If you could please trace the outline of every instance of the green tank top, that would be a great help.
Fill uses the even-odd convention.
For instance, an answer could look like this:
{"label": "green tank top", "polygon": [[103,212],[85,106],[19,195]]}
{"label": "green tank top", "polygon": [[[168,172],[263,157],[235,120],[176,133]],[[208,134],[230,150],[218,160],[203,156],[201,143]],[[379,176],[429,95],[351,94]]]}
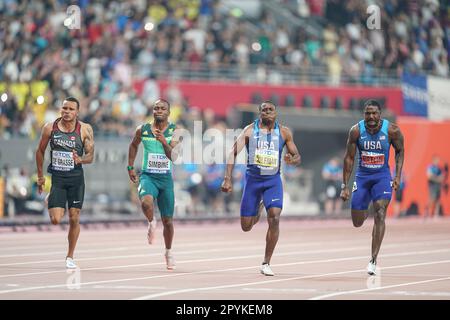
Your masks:
{"label": "green tank top", "polygon": [[[172,169],[172,163],[169,158],[165,154],[164,149],[162,145],[154,136],[151,129],[151,124],[147,123],[141,127],[141,140],[144,147],[143,152],[142,172],[147,174],[156,175],[159,177],[166,176],[171,177]],[[170,144],[176,125],[170,122],[168,126],[164,133],[167,143]]]}

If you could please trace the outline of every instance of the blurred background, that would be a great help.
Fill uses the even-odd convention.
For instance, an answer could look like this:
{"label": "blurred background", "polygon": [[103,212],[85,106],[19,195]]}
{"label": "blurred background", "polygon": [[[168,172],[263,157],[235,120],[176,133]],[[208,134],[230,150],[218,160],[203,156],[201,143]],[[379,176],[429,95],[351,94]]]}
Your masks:
{"label": "blurred background", "polygon": [[[128,147],[137,126],[152,119],[151,104],[161,96],[171,103],[171,121],[193,132],[196,121],[201,121],[201,133],[213,128],[224,132],[228,128],[242,128],[257,117],[258,105],[268,98],[278,106],[279,121],[291,129],[303,160],[300,167],[282,167],[285,192],[283,215],[297,217],[349,217],[348,205],[339,200],[343,158],[349,129],[362,118],[364,101],[376,98],[382,105],[382,116],[399,124],[404,135],[406,152],[402,190],[391,202],[389,217],[423,216],[428,212],[430,172],[440,170],[438,182],[441,191],[439,215],[450,215],[448,176],[450,125],[450,3],[444,0],[248,0],[244,1],[224,0],[36,1],[0,0],[0,224],[49,222],[43,200],[50,187],[49,177],[45,194],[37,194],[34,154],[42,126],[58,117],[61,104],[65,97],[74,96],[81,101],[80,120],[92,124],[95,136],[95,164],[85,166],[86,190],[82,221],[101,219],[105,221],[143,219],[134,185],[129,182],[126,168]],[[244,166],[236,166],[234,173],[234,193],[226,196],[219,191],[224,169],[224,164],[186,163],[174,166],[176,219],[239,218],[239,203],[243,185]],[[192,152],[204,149],[208,142],[193,139]],[[139,153],[134,166],[139,167],[141,159]]]}

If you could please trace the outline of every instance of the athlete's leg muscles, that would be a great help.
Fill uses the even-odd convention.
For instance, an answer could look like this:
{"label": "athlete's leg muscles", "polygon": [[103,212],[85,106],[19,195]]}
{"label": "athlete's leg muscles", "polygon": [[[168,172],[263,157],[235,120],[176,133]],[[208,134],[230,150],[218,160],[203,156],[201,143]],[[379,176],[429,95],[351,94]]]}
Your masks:
{"label": "athlete's leg muscles", "polygon": [[172,217],[162,216],[161,218],[163,225],[163,235],[166,249],[171,249],[174,233],[173,219]]}
{"label": "athlete's leg muscles", "polygon": [[63,217],[65,212],[65,208],[54,207],[49,209],[49,214],[51,221],[52,224],[56,225],[60,223]]}
{"label": "athlete's leg muscles", "polygon": [[371,198],[370,192],[368,184],[369,184],[368,179],[356,177],[352,190],[351,213],[352,220],[354,227],[361,227],[367,218],[369,205]]}
{"label": "athlete's leg muscles", "polygon": [[144,214],[149,222],[153,221],[154,215],[154,201],[153,196],[149,195],[146,195],[141,198],[141,207]]}
{"label": "athlete's leg muscles", "polygon": [[268,214],[267,218],[268,222],[268,230],[266,236],[266,245],[265,252],[264,263],[270,263],[271,258],[278,240],[279,236],[279,223],[281,211],[281,208],[276,207],[272,207],[268,209]]}
{"label": "athlete's leg muscles", "polygon": [[361,227],[366,219],[367,219],[368,214],[368,210],[351,210],[351,214],[352,220],[354,227]]}
{"label": "athlete's leg muscles", "polygon": [[374,208],[374,224],[372,234],[372,261],[375,262],[377,258],[385,232],[385,220],[386,216],[387,208],[389,204],[390,200],[386,199],[381,199],[373,202]]}
{"label": "athlete's leg muscles", "polygon": [[80,231],[79,218],[81,209],[77,208],[70,208],[69,211],[69,229],[68,238],[69,246],[67,256],[73,258],[73,256],[77,241],[79,236]]}
{"label": "athlete's leg muscles", "polygon": [[241,227],[244,232],[247,232],[251,230],[253,226],[258,220],[257,214],[258,214],[259,205],[261,200],[263,189],[263,184],[250,178],[247,178],[247,181],[243,191],[241,202],[240,214],[241,218]]}
{"label": "athlete's leg muscles", "polygon": [[48,196],[48,200],[47,205],[49,212],[49,214],[52,224],[56,225],[60,223],[65,213],[65,209],[67,201],[67,190],[61,186],[58,180],[52,180],[52,185],[51,190]]}

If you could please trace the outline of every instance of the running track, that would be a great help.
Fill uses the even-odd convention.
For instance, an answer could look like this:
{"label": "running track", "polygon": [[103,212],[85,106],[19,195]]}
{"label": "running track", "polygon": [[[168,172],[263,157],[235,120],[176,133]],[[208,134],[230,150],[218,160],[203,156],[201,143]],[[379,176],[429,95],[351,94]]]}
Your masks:
{"label": "running track", "polygon": [[263,257],[267,224],[263,219],[248,233],[242,232],[238,223],[197,223],[183,224],[175,221],[175,238],[173,250],[177,263],[177,270],[166,271],[163,255],[164,250],[161,224],[157,229],[157,242],[150,247],[146,242],[146,226],[87,229],[82,228],[75,258],[80,268],[74,271],[65,271],[66,232],[55,226],[48,232],[13,232],[0,229],[0,299],[101,299],[244,300],[293,299],[297,300],[346,299],[417,299],[450,300],[450,219],[430,220],[413,219],[387,220],[387,230],[378,260],[379,275],[369,278],[365,270],[370,255],[372,220],[368,220],[362,228],[354,228],[349,220],[285,220],[282,216],[280,238],[271,263],[275,277],[266,277],[260,274],[258,269]]}

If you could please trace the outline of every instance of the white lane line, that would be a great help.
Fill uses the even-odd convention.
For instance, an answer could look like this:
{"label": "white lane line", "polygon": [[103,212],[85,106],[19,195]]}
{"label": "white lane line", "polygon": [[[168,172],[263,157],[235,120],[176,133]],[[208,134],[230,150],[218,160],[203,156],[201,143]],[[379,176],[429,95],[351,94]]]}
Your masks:
{"label": "white lane line", "polygon": [[414,285],[434,282],[450,280],[450,277],[446,277],[442,278],[427,280],[411,282],[398,284],[395,285],[383,286],[373,288],[369,288],[357,290],[345,291],[329,294],[317,296],[309,299],[310,300],[320,300],[338,296],[352,294],[381,290],[399,287]]}
{"label": "white lane line", "polygon": [[[362,250],[366,248],[366,246],[361,246],[359,247],[341,248],[337,249],[300,251],[283,252],[276,254],[279,256],[302,255],[306,254],[327,253],[345,252],[348,251]],[[177,261],[177,264],[220,261],[235,260],[255,258],[262,256],[259,254],[253,254],[255,255],[234,256],[230,257],[202,259],[184,260]],[[192,251],[186,251],[176,254],[179,255],[186,255],[194,253],[205,253],[231,251],[246,251],[256,249],[263,249],[262,245],[257,247],[246,247],[213,249]],[[136,264],[128,265],[124,265],[105,267],[84,268],[80,269],[83,271],[104,270],[137,267],[160,265],[166,264],[161,262],[156,263]],[[57,273],[64,273],[67,271],[65,270],[50,271],[29,273],[16,274],[0,275],[0,278],[48,274]],[[77,261],[117,259],[127,256],[109,256],[102,258],[92,258],[78,259]],[[161,256],[161,252],[157,254],[149,254],[143,255],[144,257]],[[285,247],[292,246],[298,246],[294,244],[289,245],[285,245]],[[61,259],[56,261],[61,262]],[[133,257],[132,255],[127,257]]]}
{"label": "white lane line", "polygon": [[[171,274],[134,278],[116,279],[81,283],[76,285],[83,286],[95,284],[112,283],[131,281],[145,280],[159,278],[164,278],[186,276],[199,274],[220,273],[231,271],[239,271],[253,269],[257,267],[253,265],[248,267],[242,267],[222,269],[217,269],[183,273]],[[300,265],[320,263],[325,263],[355,260],[367,258],[367,254],[363,256],[358,256],[342,258],[321,260],[305,261],[293,263],[277,264],[272,266],[283,266]],[[0,294],[46,289],[61,288],[67,286],[67,284],[60,284],[58,285],[42,286],[21,288],[19,289],[0,291]],[[442,250],[422,251],[405,253],[405,252],[387,255],[383,255],[380,257],[391,257],[412,255],[427,254],[445,251],[450,251],[450,249],[446,250]],[[350,272],[333,273],[321,275],[317,275],[267,281],[257,282],[256,284],[262,283],[288,281],[292,279],[299,279],[339,274],[345,274],[351,272],[361,272],[361,270],[348,271]],[[228,257],[229,258],[213,259],[205,259],[203,260],[218,261],[237,259]],[[243,286],[249,284],[240,284],[232,286]],[[189,263],[192,261],[185,261],[185,263]],[[241,259],[246,256],[242,256],[238,259]],[[192,260],[196,262],[200,260]]]}
{"label": "white lane line", "polygon": [[[307,276],[295,277],[285,279],[281,279],[261,281],[234,284],[208,287],[192,288],[177,290],[143,296],[132,299],[135,300],[148,300],[165,296],[191,292],[212,290],[221,289],[235,288],[244,286],[248,286],[271,283],[275,283],[289,281],[304,279],[318,278],[322,277],[352,273],[358,272],[365,271],[365,269],[357,269],[359,270],[354,270],[339,272],[323,274]],[[413,264],[392,266],[391,269],[396,268],[402,268],[418,266],[445,263],[450,263],[450,260],[445,260],[441,261],[436,261],[424,263]],[[423,281],[416,283],[421,283],[428,282],[445,280],[450,279],[450,277],[445,278]],[[391,287],[396,287],[394,286],[388,286]]]}
{"label": "white lane line", "polygon": [[[141,245],[131,246],[115,246],[112,248],[103,248],[85,249],[81,249],[76,251],[77,254],[89,253],[106,252],[120,251],[139,250],[148,250],[149,246],[148,244],[144,243],[144,241],[140,241]],[[68,251],[54,251],[50,252],[39,252],[27,253],[4,255],[0,255],[0,259],[1,258],[26,257],[54,255],[65,255]],[[242,241],[213,241],[208,243],[208,245],[235,245],[242,244]],[[182,243],[176,246],[179,248],[203,246],[205,243],[203,240],[202,242]],[[248,243],[262,243],[256,240],[247,242]],[[33,247],[29,247],[30,249],[34,249]],[[0,266],[4,266],[4,264],[0,264]],[[115,244],[111,243],[110,246]],[[40,249],[42,248],[37,248],[35,250]],[[119,243],[123,245],[123,242]],[[324,242],[320,242],[321,245]],[[36,263],[35,261],[31,263]]]}
{"label": "white lane line", "polygon": [[[450,239],[445,241],[439,241],[424,243],[420,241],[414,242],[407,242],[399,244],[398,243],[392,244],[387,244],[382,248],[396,248],[400,247],[409,246],[407,247],[418,245],[432,246],[444,244],[450,244]],[[30,261],[22,262],[6,263],[0,264],[0,267],[16,266],[25,265],[35,264],[52,263],[56,263],[61,261],[61,259],[55,259],[51,260],[46,260]],[[114,248],[98,250],[96,249],[90,250],[92,249],[85,250],[81,252],[77,252],[77,254],[82,253],[111,252],[116,251],[127,251],[135,247],[117,247],[119,248]],[[95,257],[89,258],[77,258],[76,261],[105,260],[118,259],[124,256],[116,256]],[[322,242],[315,243],[305,243],[299,244],[295,243],[282,245],[280,248],[289,247],[306,247],[317,244],[320,245],[325,244]],[[230,242],[221,242],[219,241],[215,243],[208,243],[208,247],[215,244],[225,245],[224,244],[228,246],[232,244],[242,244],[242,241]],[[198,242],[191,245],[181,245],[177,248],[181,248],[193,246],[201,246],[205,244],[204,242]],[[226,250],[238,250],[238,248],[242,248],[245,249],[245,247],[234,247]],[[147,250],[143,247],[140,249],[135,250]],[[309,251],[309,253],[316,253],[316,251]],[[66,252],[60,254],[65,256]],[[362,247],[352,247],[360,249]],[[338,242],[333,242],[333,244],[340,243]],[[258,242],[260,243],[260,241],[255,241],[255,243]],[[206,249],[209,250],[216,250],[214,249]],[[317,253],[321,253],[318,250]],[[156,255],[156,253],[152,255]]]}

